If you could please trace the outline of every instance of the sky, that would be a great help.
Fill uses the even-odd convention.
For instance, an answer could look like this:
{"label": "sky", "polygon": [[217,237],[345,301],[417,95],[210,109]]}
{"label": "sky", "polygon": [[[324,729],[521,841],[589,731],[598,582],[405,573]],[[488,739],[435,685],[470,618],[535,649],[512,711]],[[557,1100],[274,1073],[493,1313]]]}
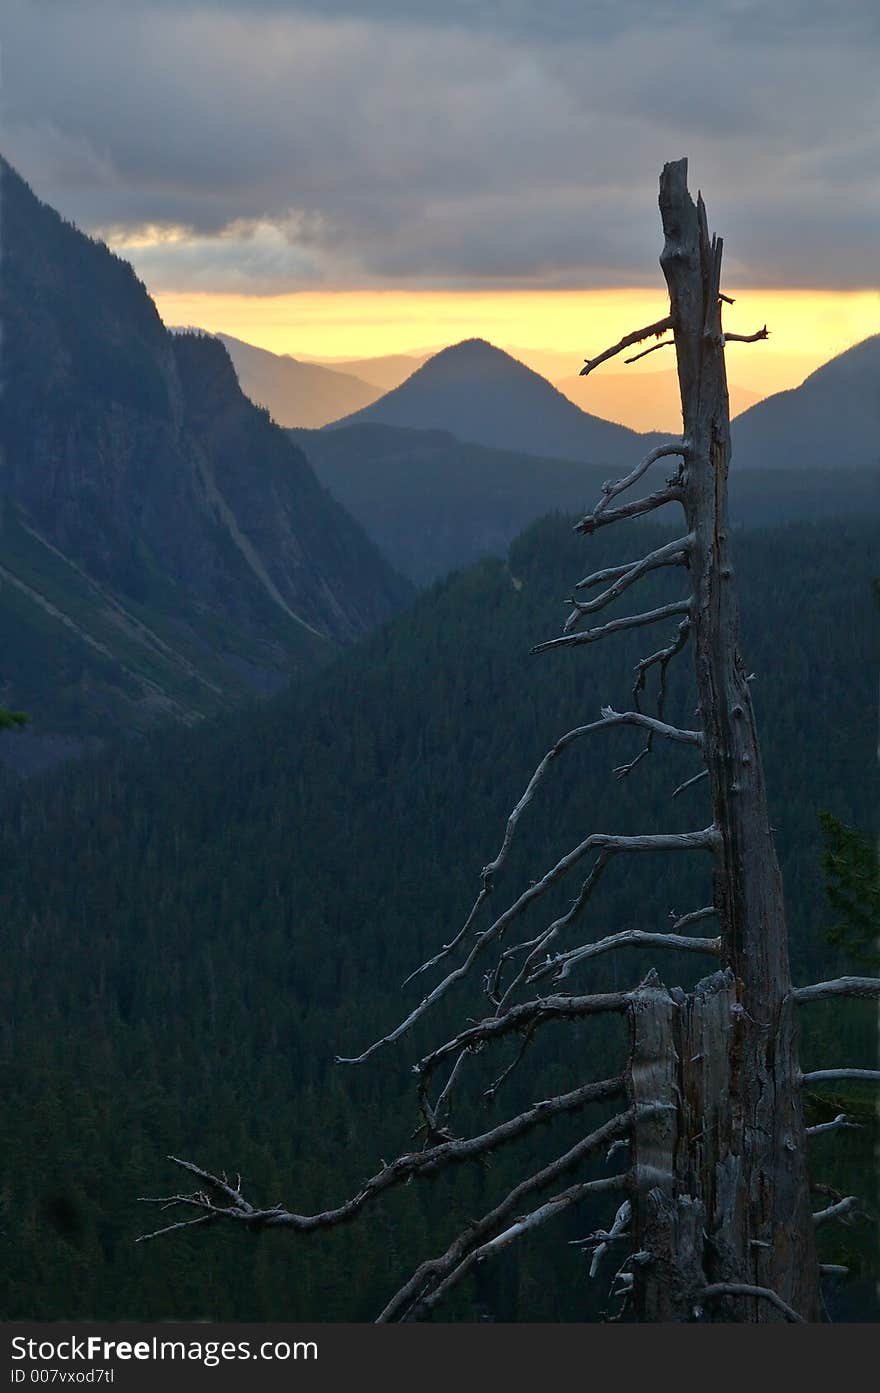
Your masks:
{"label": "sky", "polygon": [[880,328],[876,238],[880,215],[880,7],[870,0],[573,0],[132,0],[4,0],[0,30],[0,134],[3,151],[40,196],[133,262],[168,323],[200,324],[285,353],[342,358],[431,347],[477,334],[499,343],[572,352],[573,366],[663,307],[656,178],[664,161],[688,155],[692,189],[703,188],[713,227],[725,236],[726,288],[737,297],[726,327],[747,332],[768,322],[771,340],[740,352],[730,377],[762,395],[800,379],[821,361]]}

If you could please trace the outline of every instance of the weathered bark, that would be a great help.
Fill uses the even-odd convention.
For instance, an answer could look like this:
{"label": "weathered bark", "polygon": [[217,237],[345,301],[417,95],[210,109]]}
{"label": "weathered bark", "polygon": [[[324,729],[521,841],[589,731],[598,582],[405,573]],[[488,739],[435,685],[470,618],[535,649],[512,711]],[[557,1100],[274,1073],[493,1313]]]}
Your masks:
{"label": "weathered bark", "polygon": [[[660,203],[665,239],[661,262],[669,290],[687,452],[679,485],[693,543],[689,553],[694,595],[691,618],[703,743],[718,839],[714,853],[714,890],[726,976],[714,978],[680,1004],[668,1021],[665,1048],[676,1051],[678,1106],[671,1181],[657,1193],[638,1184],[636,1210],[636,1245],[653,1251],[656,1261],[639,1269],[635,1285],[636,1309],[647,1319],[690,1319],[700,1304],[698,1286],[725,1282],[770,1289],[806,1320],[818,1319],[819,1275],[813,1235],[782,885],[769,824],[761,761],[746,671],[739,652],[739,625],[727,515],[727,478],[730,453],[729,416],[719,292],[722,239],[709,239],[703,199],[695,206],[687,190],[687,162],[668,163],[661,176]],[[771,1301],[739,1295],[724,1302],[723,1317],[765,1322],[786,1318]]]}

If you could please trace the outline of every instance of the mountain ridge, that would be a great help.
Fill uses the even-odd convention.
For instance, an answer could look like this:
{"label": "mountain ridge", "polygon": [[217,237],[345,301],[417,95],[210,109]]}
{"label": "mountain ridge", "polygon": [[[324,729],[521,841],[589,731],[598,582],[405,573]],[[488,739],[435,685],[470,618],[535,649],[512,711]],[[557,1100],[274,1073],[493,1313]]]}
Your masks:
{"label": "mountain ridge", "polygon": [[484,339],[474,338],[452,345],[433,356],[398,387],[365,408],[326,426],[327,431],[362,423],[382,424],[418,429],[446,429],[461,440],[485,446],[615,467],[623,465],[639,448],[648,449],[665,437],[658,433],[641,434],[583,411],[538,373]]}
{"label": "mountain ridge", "polygon": [[242,390],[251,401],[268,409],[274,419],[283,427],[317,428],[372,403],[383,390],[353,374],[326,365],[310,363],[289,354],[279,355],[224,333],[216,333],[215,337],[223,343],[230,355]]}
{"label": "mountain ridge", "polygon": [[770,464],[791,469],[829,465],[833,468],[876,467],[880,459],[880,333],[859,342],[814,370],[798,387],[769,396],[738,416],[732,427],[733,457],[744,469]]}
{"label": "mountain ridge", "polygon": [[410,593],[360,527],[321,486],[305,457],[280,427],[242,394],[226,348],[211,336],[169,334],[132,267],[42,203],[14,169],[2,160],[0,174],[4,239],[1,275],[3,409],[0,419],[0,499],[2,503],[0,633],[5,641],[0,698],[34,718],[26,733],[0,741],[1,756],[28,764],[40,760],[40,740],[80,740],[141,731],[161,717],[196,720],[258,691],[272,690],[390,615]]}

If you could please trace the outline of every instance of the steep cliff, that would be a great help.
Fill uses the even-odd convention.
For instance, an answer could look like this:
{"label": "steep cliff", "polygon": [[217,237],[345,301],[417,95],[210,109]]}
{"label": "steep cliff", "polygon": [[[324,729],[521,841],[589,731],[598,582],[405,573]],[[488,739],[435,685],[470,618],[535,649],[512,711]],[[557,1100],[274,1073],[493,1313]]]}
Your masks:
{"label": "steep cliff", "polygon": [[9,165],[0,161],[2,368],[0,424],[0,697],[34,716],[31,736],[5,739],[2,754],[33,764],[36,747],[52,749],[51,735],[75,740],[146,727],[160,715],[195,720],[255,691],[271,690],[391,614],[409,592],[360,528],[319,484],[305,458],[280,428],[242,395],[227,350],[212,337],[169,334],[133,268],[44,206]]}

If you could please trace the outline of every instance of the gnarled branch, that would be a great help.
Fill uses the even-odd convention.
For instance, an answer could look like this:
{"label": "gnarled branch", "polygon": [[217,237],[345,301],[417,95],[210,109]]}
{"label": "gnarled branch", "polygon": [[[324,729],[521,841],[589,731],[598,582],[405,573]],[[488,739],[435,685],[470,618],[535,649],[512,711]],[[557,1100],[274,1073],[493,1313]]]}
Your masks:
{"label": "gnarled branch", "polygon": [[844,1218],[855,1210],[860,1202],[858,1197],[850,1195],[839,1200],[835,1203],[813,1214],[814,1226],[820,1226],[828,1222]]}
{"label": "gnarled branch", "polygon": [[708,769],[703,769],[676,787],[671,794],[671,798],[675,798],[688,789],[704,779],[708,777]]}
{"label": "gnarled branch", "polygon": [[856,997],[865,998],[880,997],[880,978],[845,976],[840,978],[792,989],[792,998],[800,1003],[828,1000],[840,997]]}
{"label": "gnarled branch", "polygon": [[622,631],[651,624],[676,614],[689,614],[692,603],[691,597],[681,601],[673,602],[644,613],[619,618],[597,628],[572,634],[545,641],[533,647],[530,651],[533,655],[561,647],[576,646],[596,642],[609,635]]}
{"label": "gnarled branch", "polygon": [[689,448],[687,440],[666,442],[653,448],[627,475],[617,480],[604,483],[602,487],[602,496],[591,513],[594,520],[603,514],[611,501],[640,480],[651,466],[662,458],[677,455],[683,459],[687,458]]}
{"label": "gnarled branch", "polygon": [[724,344],[731,341],[749,343],[767,339],[769,336],[769,330],[765,324],[762,328],[750,335],[745,335],[728,332],[722,335]]}
{"label": "gnarled branch", "polygon": [[580,376],[586,376],[602,363],[617,355],[626,349],[650,337],[659,337],[673,327],[672,317],[668,316],[661,320],[624,336],[617,344],[605,350],[594,359],[586,359],[584,367],[580,371]]}
{"label": "gnarled branch", "polygon": [[[544,1100],[487,1132],[472,1138],[448,1140],[425,1150],[404,1154],[369,1179],[355,1196],[335,1208],[311,1215],[295,1214],[281,1207],[259,1211],[246,1201],[238,1188],[232,1188],[222,1179],[187,1161],[174,1157],[169,1158],[200,1180],[207,1189],[191,1195],[176,1195],[142,1200],[164,1206],[179,1204],[206,1210],[199,1217],[144,1236],[141,1242],[192,1223],[225,1218],[247,1222],[252,1227],[286,1227],[302,1233],[330,1227],[352,1220],[365,1205],[388,1189],[424,1174],[430,1174],[446,1164],[473,1160],[517,1139],[555,1116],[574,1111],[588,1104],[620,1096],[624,1090],[624,1078],[618,1077],[597,1083],[586,1084],[567,1093]],[[211,1201],[208,1191],[214,1191],[228,1202],[224,1206]]]}
{"label": "gnarled branch", "polygon": [[571,950],[550,959],[527,979],[531,982],[555,972],[555,981],[560,981],[567,977],[577,964],[590,958],[625,947],[657,947],[669,950],[698,952],[719,955],[721,951],[721,938],[702,938],[659,932],[632,929],[625,930]]}
{"label": "gnarled branch", "polygon": [[831,1121],[810,1126],[805,1129],[806,1136],[811,1137],[834,1131],[846,1129],[861,1129],[862,1124],[851,1121],[846,1114],[840,1113]]}
{"label": "gnarled branch", "polygon": [[806,1072],[801,1075],[801,1083],[808,1084],[844,1080],[875,1082],[880,1082],[880,1070],[875,1070],[859,1068],[833,1068]]}
{"label": "gnarled branch", "polygon": [[683,502],[683,492],[679,484],[671,483],[651,494],[602,512],[597,517],[592,513],[587,514],[574,526],[574,530],[585,535],[590,535],[599,528],[627,518],[645,515],[671,502]]}
{"label": "gnarled branch", "polygon": [[[576,1143],[564,1154],[513,1188],[497,1206],[457,1237],[441,1257],[425,1261],[388,1303],[378,1318],[378,1323],[387,1323],[396,1319],[412,1319],[428,1309],[427,1300],[432,1294],[438,1300],[445,1281],[485,1240],[494,1235],[517,1210],[524,1198],[547,1185],[572,1168],[592,1152],[603,1147],[611,1140],[628,1132],[633,1122],[632,1112],[628,1111],[613,1118]],[[625,1178],[613,1177],[605,1188],[626,1184]]]}
{"label": "gnarled branch", "polygon": [[512,921],[518,917],[592,850],[608,849],[614,852],[624,852],[703,849],[714,850],[718,844],[718,833],[714,825],[697,832],[620,836],[602,833],[592,834],[558,861],[541,879],[528,887],[489,928],[481,932],[464,962],[446,976],[396,1028],[376,1041],[357,1057],[337,1057],[338,1063],[361,1064],[385,1045],[396,1042],[457,982],[467,976],[476,958],[489,944],[502,936]]}
{"label": "gnarled branch", "polygon": [[569,632],[582,616],[599,611],[621,595],[630,586],[650,571],[662,566],[686,564],[690,548],[693,544],[694,534],[690,533],[685,536],[658,548],[622,574],[602,593],[590,601],[579,601],[572,598],[573,610],[566,621],[563,632]]}
{"label": "gnarled branch", "polygon": [[769,1288],[743,1283],[725,1282],[712,1284],[703,1289],[702,1295],[704,1299],[713,1299],[726,1296],[737,1297],[751,1297],[768,1301],[783,1313],[788,1321],[795,1323],[806,1324],[803,1318],[775,1292]]}
{"label": "gnarled branch", "polygon": [[674,338],[655,344],[624,360],[626,364],[630,364],[660,349],[670,346],[674,346],[675,342]]}

